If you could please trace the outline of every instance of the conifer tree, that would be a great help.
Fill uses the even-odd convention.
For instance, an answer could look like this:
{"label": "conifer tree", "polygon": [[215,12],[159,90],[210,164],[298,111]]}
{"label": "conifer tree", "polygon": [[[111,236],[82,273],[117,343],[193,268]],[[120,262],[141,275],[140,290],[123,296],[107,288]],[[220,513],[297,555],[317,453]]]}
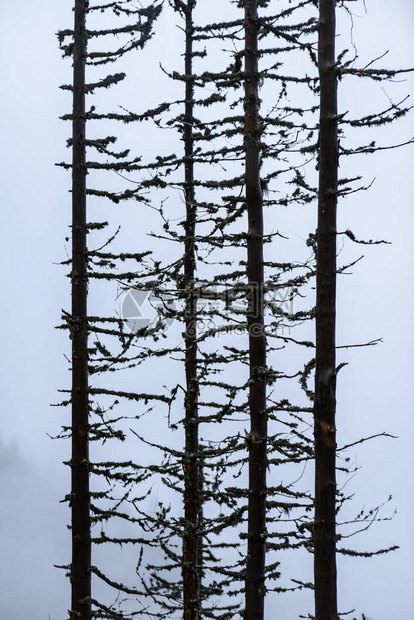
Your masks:
{"label": "conifer tree", "polygon": [[[172,611],[170,603],[162,601],[162,595],[174,602],[178,590],[182,590],[183,618],[194,620],[199,617],[201,601],[202,547],[201,514],[201,473],[198,412],[199,386],[199,372],[197,358],[197,301],[198,297],[195,279],[196,263],[196,217],[197,207],[195,195],[194,164],[194,93],[193,56],[198,55],[193,50],[193,11],[196,5],[195,0],[173,1],[171,6],[184,22],[183,30],[185,34],[184,73],[174,72],[173,77],[183,83],[183,100],[160,105],[160,110],[166,111],[175,105],[179,104],[179,113],[170,124],[177,122],[184,147],[184,153],[180,156],[159,157],[147,166],[155,175],[148,185],[167,187],[163,170],[166,165],[176,167],[183,177],[176,182],[183,192],[185,207],[185,215],[183,223],[184,235],[178,236],[170,231],[169,222],[165,221],[164,228],[174,239],[179,240],[183,247],[183,255],[176,265],[166,266],[161,270],[157,267],[140,275],[146,280],[157,278],[157,283],[154,288],[154,279],[150,285],[162,295],[164,286],[168,281],[169,293],[177,291],[177,298],[183,300],[183,310],[175,313],[174,318],[183,324],[183,359],[185,370],[184,418],[184,445],[182,455],[174,454],[183,470],[183,475],[177,475],[177,465],[171,461],[172,454],[167,446],[158,446],[164,453],[165,461],[157,470],[158,474],[171,476],[177,480],[172,486],[182,494],[183,511],[182,528],[171,518],[167,519],[168,510],[161,509],[153,521],[154,527],[163,529],[160,538],[162,547],[170,559],[174,558],[175,567],[181,567],[181,584],[171,580],[170,585],[161,575],[163,566],[158,573],[154,572],[149,580],[143,577],[146,593],[160,603],[159,618]],[[177,554],[168,540],[169,536],[175,538],[178,534],[182,539],[182,554]],[[157,109],[151,116],[156,120],[159,114]],[[178,486],[183,481],[183,488]]]}
{"label": "conifer tree", "polygon": [[249,295],[250,296],[248,314],[250,379],[249,398],[250,417],[249,450],[248,538],[246,573],[246,603],[245,616],[247,620],[262,620],[264,616],[264,595],[266,531],[266,491],[267,445],[266,376],[266,341],[264,329],[264,301],[263,234],[264,236],[262,193],[260,182],[260,162],[258,98],[258,25],[257,0],[248,0],[245,4],[245,72],[246,76],[245,93],[245,146],[246,204],[249,226],[247,242],[247,264]]}
{"label": "conifer tree", "polygon": [[[137,191],[118,194],[100,189],[96,190],[86,185],[86,174],[93,169],[114,170],[127,169],[136,162],[128,163],[118,161],[127,157],[129,151],[118,153],[109,151],[108,146],[115,141],[114,137],[91,140],[86,138],[86,123],[93,115],[93,106],[88,113],[85,108],[85,95],[101,88],[107,88],[123,80],[126,74],[110,75],[94,83],[85,83],[85,65],[99,65],[114,61],[130,50],[143,46],[151,35],[152,24],[161,10],[157,3],[147,9],[131,7],[116,2],[90,7],[86,0],[76,0],[74,10],[74,29],[59,31],[58,36],[64,55],[73,58],[73,83],[60,88],[73,92],[73,112],[61,118],[72,121],[72,137],[67,143],[72,149],[72,164],[62,163],[63,167],[72,171],[72,258],[65,263],[71,265],[72,299],[72,313],[64,313],[65,326],[69,331],[72,343],[72,380],[71,399],[61,405],[71,404],[72,416],[71,426],[63,428],[62,436],[70,435],[72,448],[71,466],[71,491],[66,497],[71,507],[72,561],[67,567],[71,582],[71,599],[70,618],[89,620],[103,612],[103,617],[111,617],[111,610],[92,598],[91,587],[92,575],[96,569],[91,563],[92,531],[92,523],[116,515],[116,511],[99,510],[91,501],[91,497],[110,499],[110,493],[101,493],[90,489],[90,474],[95,469],[90,460],[90,441],[122,438],[122,432],[105,419],[105,413],[92,395],[111,393],[92,387],[89,375],[108,366],[105,347],[98,345],[100,352],[106,359],[104,364],[95,365],[96,351],[88,345],[88,335],[107,333],[122,339],[125,353],[129,346],[119,321],[109,318],[90,317],[87,313],[88,283],[93,278],[101,279],[103,274],[96,273],[94,266],[107,266],[120,257],[89,250],[86,241],[88,232],[105,228],[106,222],[91,222],[87,220],[86,195],[102,196],[115,202],[128,198],[142,199]],[[94,31],[86,29],[86,15],[94,11],[112,11],[117,15],[132,16],[133,23],[118,29]],[[126,33],[136,35],[127,48],[123,47],[113,51],[87,52],[87,39]],[[113,164],[87,161],[86,153],[87,147],[114,159]],[[134,260],[142,260],[142,255],[136,254],[128,257]],[[102,322],[110,325],[109,329],[101,329]],[[119,479],[119,473],[114,470],[114,479]],[[113,329],[114,323],[119,325],[119,331]],[[118,391],[113,391],[118,396],[126,396]],[[141,398],[132,394],[132,398]]]}
{"label": "conifer tree", "polygon": [[315,421],[315,512],[314,535],[315,595],[315,616],[317,620],[337,620],[336,569],[336,438],[335,415],[336,402],[335,391],[336,380],[335,347],[336,273],[336,213],[338,190],[338,155],[337,72],[335,50],[335,0],[319,0],[318,62],[320,93],[319,155],[319,175],[316,284],[317,288],[316,311],[316,344],[314,413]]}
{"label": "conifer tree", "polygon": [[[318,188],[318,221],[316,239],[316,324],[314,414],[315,466],[315,511],[313,531],[314,561],[315,620],[335,620],[339,619],[337,601],[337,554],[371,556],[391,550],[396,547],[370,552],[362,552],[336,547],[342,536],[337,527],[337,516],[345,498],[337,489],[336,478],[337,472],[336,385],[337,373],[345,363],[336,366],[336,288],[337,274],[344,271],[344,266],[337,268],[337,235],[344,234],[355,243],[374,244],[385,242],[359,240],[349,228],[343,233],[338,233],[336,224],[338,198],[369,189],[369,186],[353,187],[362,177],[348,178],[338,178],[338,169],[340,157],[376,152],[382,148],[372,141],[369,145],[346,147],[343,142],[351,128],[378,127],[388,124],[407,113],[409,108],[401,104],[392,104],[385,110],[358,118],[348,119],[348,112],[338,115],[338,79],[346,78],[347,74],[360,78],[370,78],[376,81],[388,79],[406,70],[368,69],[375,59],[362,69],[353,66],[358,56],[346,61],[349,50],[343,50],[337,55],[335,49],[337,3],[333,0],[319,0],[318,60],[319,84],[317,91],[320,103],[318,154],[319,181]],[[355,523],[367,521],[367,514],[363,511],[355,518]],[[349,11],[346,1],[340,6]]]}
{"label": "conifer tree", "polygon": [[196,203],[194,181],[194,149],[193,144],[194,108],[194,92],[192,62],[193,58],[193,10],[195,6],[195,0],[189,0],[185,2],[175,2],[175,8],[182,11],[185,19],[185,110],[183,119],[184,161],[185,180],[184,191],[186,210],[184,256],[184,287],[186,291],[185,308],[185,364],[186,384],[185,407],[185,450],[184,461],[185,473],[184,506],[185,528],[183,536],[183,590],[184,620],[197,620],[199,616],[200,580],[200,526],[199,522],[200,512],[199,463],[198,388],[197,353],[197,297],[194,291],[195,281],[195,251]]}
{"label": "conifer tree", "polygon": [[84,0],[76,0],[73,48],[73,130],[72,141],[73,145],[72,178],[72,310],[70,323],[72,344],[72,411],[71,506],[72,557],[71,570],[72,595],[70,617],[91,620],[91,546],[90,523],[89,470],[89,433],[87,311],[87,275],[86,242],[87,227],[86,212],[86,160],[85,137],[85,78],[86,44],[85,15],[87,4]]}

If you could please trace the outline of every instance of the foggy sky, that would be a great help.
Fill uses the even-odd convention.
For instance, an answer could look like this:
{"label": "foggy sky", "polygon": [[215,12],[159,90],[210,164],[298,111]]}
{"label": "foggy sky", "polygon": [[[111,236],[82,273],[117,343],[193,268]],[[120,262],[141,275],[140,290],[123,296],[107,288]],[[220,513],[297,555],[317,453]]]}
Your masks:
{"label": "foggy sky", "polygon": [[[69,442],[51,440],[70,413],[49,405],[60,401],[57,390],[67,388],[70,379],[64,354],[69,355],[67,333],[53,329],[60,321],[61,308],[70,306],[69,282],[58,262],[65,259],[65,239],[70,221],[69,177],[53,164],[65,158],[68,127],[57,118],[68,111],[70,98],[57,87],[71,79],[70,63],[62,61],[55,34],[59,29],[72,27],[72,1],[21,0],[0,5],[2,96],[0,100],[2,218],[0,252],[2,302],[1,315],[0,535],[0,620],[64,620],[69,603],[69,582],[54,565],[70,562],[69,517],[66,505],[59,502],[69,490],[69,470],[61,463],[69,457]],[[364,249],[365,258],[339,286],[338,341],[349,344],[383,337],[383,345],[349,352],[349,365],[338,380],[338,426],[344,440],[384,431],[397,435],[397,440],[380,439],[355,451],[354,458],[361,468],[353,482],[357,506],[379,503],[392,494],[397,514],[392,522],[375,525],[364,535],[361,546],[372,549],[398,543],[400,551],[377,559],[339,559],[341,610],[355,606],[373,620],[414,619],[414,544],[413,529],[414,426],[413,395],[414,346],[413,329],[414,148],[398,151],[380,153],[371,162],[361,159],[361,169],[368,177],[377,179],[370,192],[362,196],[349,211],[341,207],[353,222],[359,237],[389,239],[393,245]],[[408,67],[414,63],[414,9],[411,0],[367,0],[368,14],[363,20],[356,19],[360,50],[368,59],[389,50],[387,64]],[[388,132],[389,143],[403,141],[414,135],[413,115]],[[280,620],[297,620],[296,611],[285,608]],[[413,92],[414,79],[408,78],[401,91]],[[273,618],[272,609],[267,609],[267,619]]]}

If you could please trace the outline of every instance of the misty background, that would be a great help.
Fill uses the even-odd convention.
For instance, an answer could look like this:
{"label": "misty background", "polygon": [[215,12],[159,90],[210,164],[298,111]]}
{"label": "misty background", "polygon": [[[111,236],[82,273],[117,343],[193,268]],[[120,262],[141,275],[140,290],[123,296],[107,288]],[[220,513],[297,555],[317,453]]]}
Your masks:
{"label": "misty background", "polygon": [[[65,259],[65,238],[70,230],[70,176],[54,165],[68,156],[65,144],[71,128],[58,118],[70,110],[70,96],[57,87],[71,80],[70,62],[62,60],[55,34],[59,29],[72,27],[72,1],[26,1],[0,4],[2,96],[0,100],[1,145],[0,189],[2,218],[0,252],[2,302],[0,308],[1,321],[0,528],[0,618],[15,620],[65,620],[71,592],[63,571],[53,566],[70,563],[69,511],[62,499],[69,492],[70,471],[61,463],[69,458],[69,442],[51,440],[68,421],[69,410],[49,407],[61,399],[57,391],[71,385],[66,358],[70,350],[67,333],[53,328],[60,323],[61,309],[70,306],[70,284],[58,262]],[[405,147],[398,151],[384,151],[372,157],[360,157],[361,172],[367,180],[377,179],[369,192],[341,205],[346,221],[360,238],[389,240],[392,244],[363,249],[364,258],[353,270],[353,275],[340,278],[338,297],[338,345],[383,339],[382,345],[351,350],[338,382],[338,427],[342,442],[385,431],[399,437],[394,440],[379,438],[354,450],[349,454],[359,469],[351,483],[356,510],[394,497],[386,513],[398,512],[392,521],[375,524],[357,541],[361,548],[371,550],[397,544],[399,551],[372,559],[339,558],[340,610],[356,609],[374,620],[414,619],[414,540],[412,522],[414,515],[414,413],[413,409],[414,331],[412,327],[414,292],[413,281],[414,249],[414,147]],[[408,67],[414,64],[414,7],[411,0],[367,0],[367,15],[358,7],[354,21],[354,37],[362,58],[376,58],[388,49],[387,66]],[[413,114],[380,134],[384,144],[402,143],[414,135],[414,119]],[[284,601],[279,612],[281,620],[297,620],[297,609]],[[404,77],[400,93],[413,93],[414,77]],[[167,22],[160,27],[170,46],[177,41]],[[342,106],[358,98],[358,92],[340,94]],[[156,99],[160,92],[155,76],[148,74],[148,86],[152,84]],[[271,619],[278,608],[267,605],[267,618]],[[155,40],[148,46],[148,53],[158,53]]]}

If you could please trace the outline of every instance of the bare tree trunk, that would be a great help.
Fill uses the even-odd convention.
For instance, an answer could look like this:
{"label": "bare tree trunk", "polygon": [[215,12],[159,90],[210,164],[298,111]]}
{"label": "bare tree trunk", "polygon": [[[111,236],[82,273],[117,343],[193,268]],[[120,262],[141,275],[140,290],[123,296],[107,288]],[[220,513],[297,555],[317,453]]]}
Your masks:
{"label": "bare tree trunk", "polygon": [[315,513],[314,534],[315,620],[337,620],[336,549],[336,473],[335,469],[336,453],[336,439],[335,416],[336,405],[335,340],[336,286],[336,220],[338,176],[337,93],[337,73],[335,63],[335,0],[319,0],[319,36],[318,59],[320,82],[319,191],[317,245],[316,352],[314,417],[315,447]]}
{"label": "bare tree trunk", "polygon": [[259,117],[258,109],[257,8],[257,0],[247,0],[245,6],[245,101],[246,199],[249,231],[247,247],[248,258],[249,306],[248,312],[250,383],[249,405],[250,409],[249,468],[248,523],[248,541],[246,575],[246,601],[245,616],[246,620],[262,620],[264,616],[264,609],[266,506],[267,427],[266,398],[266,341],[264,331],[263,306],[263,214],[260,178]]}
{"label": "bare tree trunk", "polygon": [[185,338],[185,361],[186,383],[185,412],[185,483],[184,498],[186,527],[183,539],[183,582],[184,620],[197,620],[199,616],[199,598],[200,584],[198,563],[199,559],[199,519],[200,511],[198,457],[199,448],[198,429],[197,333],[197,300],[194,292],[195,262],[195,235],[196,213],[194,185],[193,142],[193,125],[194,87],[192,71],[193,39],[193,22],[192,13],[196,0],[188,0],[184,10],[186,28],[185,68],[186,84],[184,130],[185,160],[185,198],[186,208],[184,269],[186,294],[185,321],[186,325]]}
{"label": "bare tree trunk", "polygon": [[71,501],[72,519],[72,555],[71,578],[72,589],[71,616],[73,620],[91,620],[91,577],[90,573],[91,559],[89,476],[88,464],[89,460],[88,429],[88,362],[87,339],[87,275],[86,252],[86,177],[85,154],[85,67],[86,53],[85,12],[86,4],[85,0],[75,0],[74,46],[73,63],[74,70],[73,85],[73,157],[72,180],[72,322],[71,326],[72,348],[72,461],[71,465],[72,485]]}

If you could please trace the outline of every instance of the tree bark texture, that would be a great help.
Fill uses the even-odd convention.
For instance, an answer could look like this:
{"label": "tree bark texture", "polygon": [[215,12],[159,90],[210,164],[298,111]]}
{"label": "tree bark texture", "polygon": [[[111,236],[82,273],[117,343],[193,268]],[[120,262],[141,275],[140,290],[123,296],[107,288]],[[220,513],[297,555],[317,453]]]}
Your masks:
{"label": "tree bark texture", "polygon": [[266,505],[267,429],[266,396],[266,342],[264,330],[263,301],[263,282],[264,278],[263,257],[263,209],[260,179],[259,111],[258,92],[258,57],[257,0],[247,0],[245,6],[245,166],[246,200],[248,219],[247,265],[249,296],[248,314],[250,381],[249,403],[250,415],[249,456],[248,531],[248,541],[245,590],[246,595],[245,612],[245,620],[263,620],[264,616]]}
{"label": "tree bark texture", "polygon": [[336,290],[336,222],[338,178],[337,86],[337,72],[335,64],[335,0],[319,0],[319,29],[318,60],[320,83],[319,185],[317,244],[316,351],[314,418],[315,450],[315,508],[314,541],[315,607],[315,620],[337,620],[336,547],[336,438],[335,417],[336,403],[335,340]]}
{"label": "tree bark texture", "polygon": [[72,180],[72,322],[71,326],[72,348],[72,439],[71,484],[72,557],[71,574],[72,595],[70,616],[74,620],[91,620],[91,577],[90,572],[91,558],[90,509],[89,482],[88,398],[87,305],[86,221],[86,175],[85,152],[85,69],[86,53],[85,12],[86,4],[85,0],[75,0],[74,50],[73,55],[73,157]]}
{"label": "tree bark texture", "polygon": [[186,92],[185,99],[184,135],[185,161],[185,196],[186,212],[184,270],[186,295],[185,316],[185,362],[186,384],[185,409],[185,479],[184,498],[185,530],[183,538],[183,584],[184,620],[199,620],[200,575],[199,522],[200,511],[199,484],[199,474],[198,403],[197,356],[197,299],[194,292],[195,264],[195,234],[196,212],[194,184],[193,141],[193,124],[194,88],[192,64],[193,52],[193,10],[196,0],[188,0],[185,9],[185,30],[186,36],[185,59]]}

